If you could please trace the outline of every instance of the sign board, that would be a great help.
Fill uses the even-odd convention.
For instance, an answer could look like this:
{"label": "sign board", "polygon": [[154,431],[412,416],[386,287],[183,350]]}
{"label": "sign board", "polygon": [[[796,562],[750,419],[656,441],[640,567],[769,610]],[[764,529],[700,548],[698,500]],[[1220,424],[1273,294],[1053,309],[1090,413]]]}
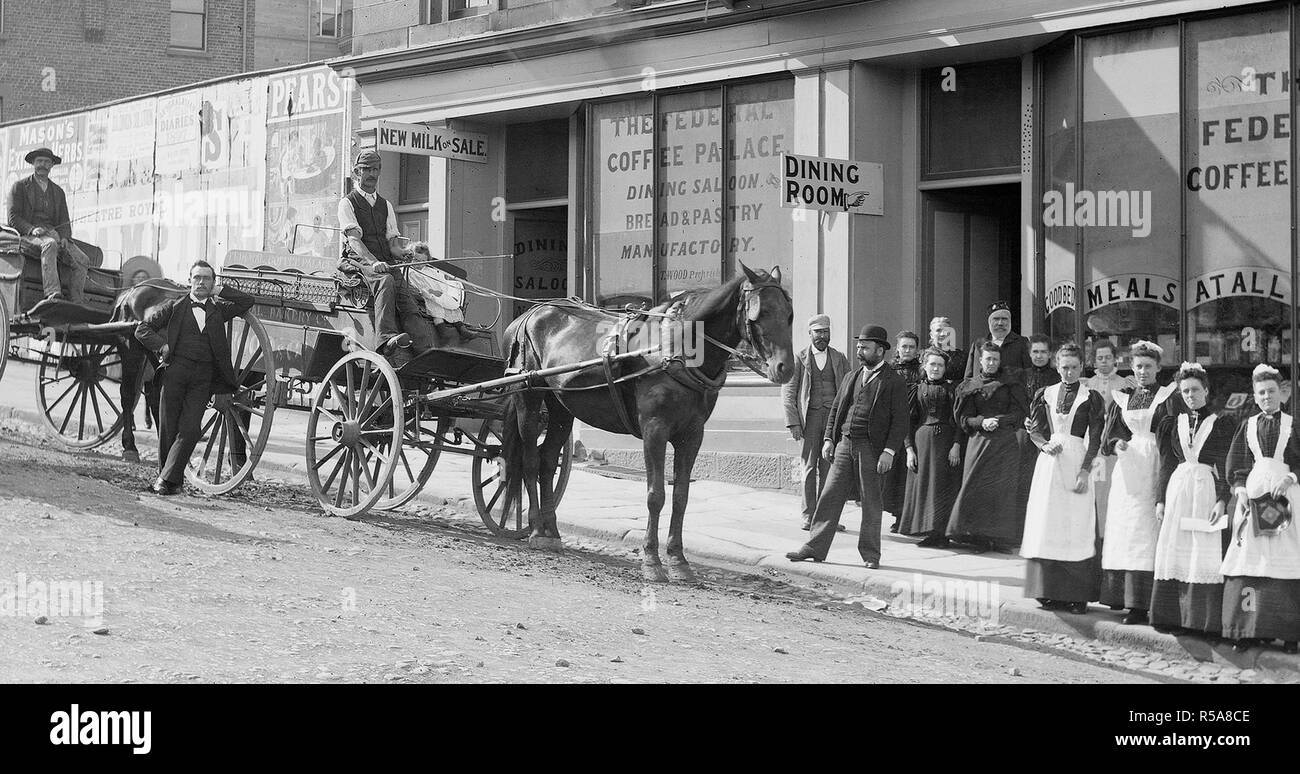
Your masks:
{"label": "sign board", "polygon": [[406,124],[381,121],[378,125],[376,135],[376,150],[441,157],[478,163],[487,163],[487,135],[450,129],[443,127],[433,127],[417,124]]}
{"label": "sign board", "polygon": [[782,206],[787,208],[808,209],[876,215],[883,215],[883,164],[876,163],[788,154],[783,154],[781,158],[782,175],[781,192]]}

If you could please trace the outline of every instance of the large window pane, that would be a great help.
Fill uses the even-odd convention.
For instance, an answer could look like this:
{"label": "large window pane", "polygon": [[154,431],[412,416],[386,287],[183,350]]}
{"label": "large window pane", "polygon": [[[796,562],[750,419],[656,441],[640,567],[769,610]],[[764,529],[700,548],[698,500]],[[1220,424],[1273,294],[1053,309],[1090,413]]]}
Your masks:
{"label": "large window pane", "polygon": [[793,287],[793,219],[790,210],[782,210],[779,205],[779,181],[774,173],[780,153],[789,149],[794,106],[792,79],[738,86],[728,89],[727,132],[729,170],[727,176],[727,275],[734,276],[737,259],[754,268],[770,269],[772,265],[780,265],[786,287]]}
{"label": "large window pane", "polygon": [[1119,344],[1121,359],[1136,339],[1156,340],[1171,354],[1177,352],[1180,265],[1179,212],[1180,193],[1178,95],[1178,28],[1173,25],[1084,40],[1083,108],[1083,186],[1075,191],[1072,213],[1082,241],[1084,260],[1084,286],[1078,297],[1085,314],[1085,336],[1089,344],[1104,338]]}
{"label": "large window pane", "polygon": [[592,109],[592,134],[593,160],[591,199],[594,263],[596,270],[596,300],[597,304],[617,306],[651,300],[653,295],[653,140],[654,122],[651,99],[646,98],[595,105]]}
{"label": "large window pane", "polygon": [[1214,377],[1219,400],[1231,392],[1249,392],[1249,368],[1262,361],[1290,363],[1292,346],[1289,305],[1291,297],[1290,139],[1288,13],[1286,8],[1187,24],[1184,52],[1186,69],[1184,130],[1186,151],[1187,285],[1184,290],[1195,359],[1208,366],[1226,370]]}
{"label": "large window pane", "polygon": [[204,37],[204,14],[172,12],[170,16],[171,20],[171,46],[180,48],[203,49],[205,44]]}
{"label": "large window pane", "polygon": [[[1068,45],[1044,55],[1042,70],[1044,102],[1042,124],[1043,188],[1046,202],[1057,196],[1063,197],[1076,186],[1076,161],[1075,133],[1077,125],[1075,89],[1074,49]],[[1058,344],[1076,338],[1076,273],[1075,254],[1076,228],[1072,221],[1053,217],[1044,203],[1043,221],[1044,247],[1043,253],[1044,299],[1044,332]]]}
{"label": "large window pane", "polygon": [[664,289],[669,296],[683,290],[721,284],[722,262],[723,196],[723,128],[720,89],[670,95],[661,98],[659,124],[661,128],[659,160],[660,171],[658,248]]}
{"label": "large window pane", "polygon": [[1021,65],[1019,58],[924,70],[921,78],[926,119],[923,135],[925,145],[923,177],[937,177],[1017,172],[1020,164]]}

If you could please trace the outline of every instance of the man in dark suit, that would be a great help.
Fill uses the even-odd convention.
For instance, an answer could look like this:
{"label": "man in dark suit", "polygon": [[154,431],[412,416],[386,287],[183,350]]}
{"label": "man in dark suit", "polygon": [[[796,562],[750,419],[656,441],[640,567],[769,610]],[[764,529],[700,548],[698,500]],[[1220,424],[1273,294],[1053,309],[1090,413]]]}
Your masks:
{"label": "man in dark suit", "polygon": [[886,329],[868,324],[856,338],[856,355],[862,367],[851,372],[842,381],[831,409],[824,433],[823,456],[832,461],[830,473],[815,509],[810,539],[798,550],[786,554],[791,561],[825,560],[832,542],[846,501],[856,480],[860,486],[862,519],[858,545],[860,554],[868,569],[878,569],[881,551],[882,487],[903,446],[910,422],[907,400],[907,384],[883,359],[891,345]]}
{"label": "man in dark suit", "polygon": [[782,398],[787,426],[794,440],[802,443],[801,456],[803,478],[802,529],[809,530],[820,491],[824,487],[831,463],[821,456],[822,440],[827,418],[839,385],[849,369],[846,356],[830,345],[831,331],[829,315],[819,314],[809,319],[810,346],[801,351],[795,359],[793,378],[782,386]]}
{"label": "man in dark suit", "polygon": [[160,475],[148,490],[161,495],[171,495],[179,492],[189,458],[201,436],[201,420],[210,398],[215,394],[234,392],[237,387],[225,327],[226,322],[248,311],[254,303],[253,297],[230,287],[216,288],[214,268],[205,261],[196,261],[190,269],[190,294],[164,304],[136,327],[135,337],[160,357],[162,374],[159,427]]}
{"label": "man in dark suit", "polygon": [[50,179],[51,168],[63,160],[47,148],[40,148],[27,153],[25,161],[33,165],[33,174],[16,181],[11,188],[8,207],[8,224],[19,232],[24,243],[34,245],[40,250],[43,286],[45,298],[62,298],[59,271],[60,263],[69,268],[69,299],[75,303],[82,303],[90,260],[72,239],[71,223],[64,190]]}
{"label": "man in dark suit", "polygon": [[1001,363],[1007,378],[1019,380],[1022,371],[1032,366],[1029,344],[1027,339],[1011,330],[1012,318],[1009,306],[1005,301],[997,301],[989,306],[988,335],[974,340],[968,352],[965,379],[971,379],[980,373],[980,349],[983,344],[990,341],[999,345],[1002,357]]}

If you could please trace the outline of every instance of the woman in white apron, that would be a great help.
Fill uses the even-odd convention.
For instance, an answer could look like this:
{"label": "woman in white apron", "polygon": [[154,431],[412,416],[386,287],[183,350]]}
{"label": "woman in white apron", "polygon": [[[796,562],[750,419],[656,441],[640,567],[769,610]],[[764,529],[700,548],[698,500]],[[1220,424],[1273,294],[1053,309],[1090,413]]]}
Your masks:
{"label": "woman in white apron", "polygon": [[1020,554],[1026,558],[1025,596],[1035,598],[1045,610],[1065,609],[1075,614],[1087,613],[1087,602],[1098,599],[1098,572],[1096,558],[1096,501],[1090,483],[1092,466],[1099,449],[1105,413],[1102,397],[1078,381],[1082,371],[1081,352],[1077,346],[1067,343],[1055,353],[1061,382],[1039,390],[1031,403],[1030,439],[1039,449],[1029,493]]}
{"label": "woman in white apron", "polygon": [[1180,399],[1167,400],[1177,389],[1176,382],[1157,389],[1156,382],[1162,349],[1152,342],[1138,341],[1131,347],[1129,355],[1137,386],[1114,391],[1101,446],[1102,454],[1115,456],[1108,501],[1102,548],[1100,602],[1114,609],[1130,609],[1122,622],[1129,625],[1146,623],[1154,576],[1155,551],[1159,526],[1155,516],[1160,462],[1155,431],[1161,418],[1169,411],[1177,412]]}
{"label": "woman in white apron", "polygon": [[1208,406],[1209,380],[1205,369],[1196,363],[1184,363],[1175,379],[1186,410],[1164,417],[1157,435],[1162,462],[1156,514],[1160,524],[1155,554],[1154,581],[1149,616],[1153,628],[1169,634],[1187,630],[1217,635],[1221,632],[1223,577],[1220,571],[1223,555],[1222,534],[1227,525],[1226,508],[1230,490],[1224,473],[1227,454],[1235,429],[1233,419],[1215,415]]}
{"label": "woman in white apron", "polygon": [[[1222,614],[1224,636],[1236,641],[1234,648],[1241,652],[1254,645],[1282,639],[1286,653],[1297,653],[1300,640],[1300,533],[1293,521],[1292,509],[1300,505],[1300,488],[1297,484],[1297,469],[1300,464],[1300,436],[1291,416],[1281,412],[1281,373],[1263,363],[1255,369],[1252,379],[1255,402],[1261,411],[1242,424],[1232,442],[1226,465],[1236,494],[1236,508],[1229,532],[1229,545],[1220,571],[1225,577]],[[1270,508],[1260,498],[1286,498],[1285,508]]]}

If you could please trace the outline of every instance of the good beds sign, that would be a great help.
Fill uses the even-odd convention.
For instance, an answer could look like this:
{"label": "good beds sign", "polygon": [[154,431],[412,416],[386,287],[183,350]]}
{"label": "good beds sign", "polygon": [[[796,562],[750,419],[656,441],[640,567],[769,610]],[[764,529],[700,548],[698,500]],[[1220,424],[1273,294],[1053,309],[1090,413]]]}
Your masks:
{"label": "good beds sign", "polygon": [[782,207],[883,215],[883,166],[877,163],[782,154]]}
{"label": "good beds sign", "polygon": [[487,149],[487,135],[427,126],[385,122],[380,121],[377,128],[377,150],[433,156],[485,164],[488,160]]}

